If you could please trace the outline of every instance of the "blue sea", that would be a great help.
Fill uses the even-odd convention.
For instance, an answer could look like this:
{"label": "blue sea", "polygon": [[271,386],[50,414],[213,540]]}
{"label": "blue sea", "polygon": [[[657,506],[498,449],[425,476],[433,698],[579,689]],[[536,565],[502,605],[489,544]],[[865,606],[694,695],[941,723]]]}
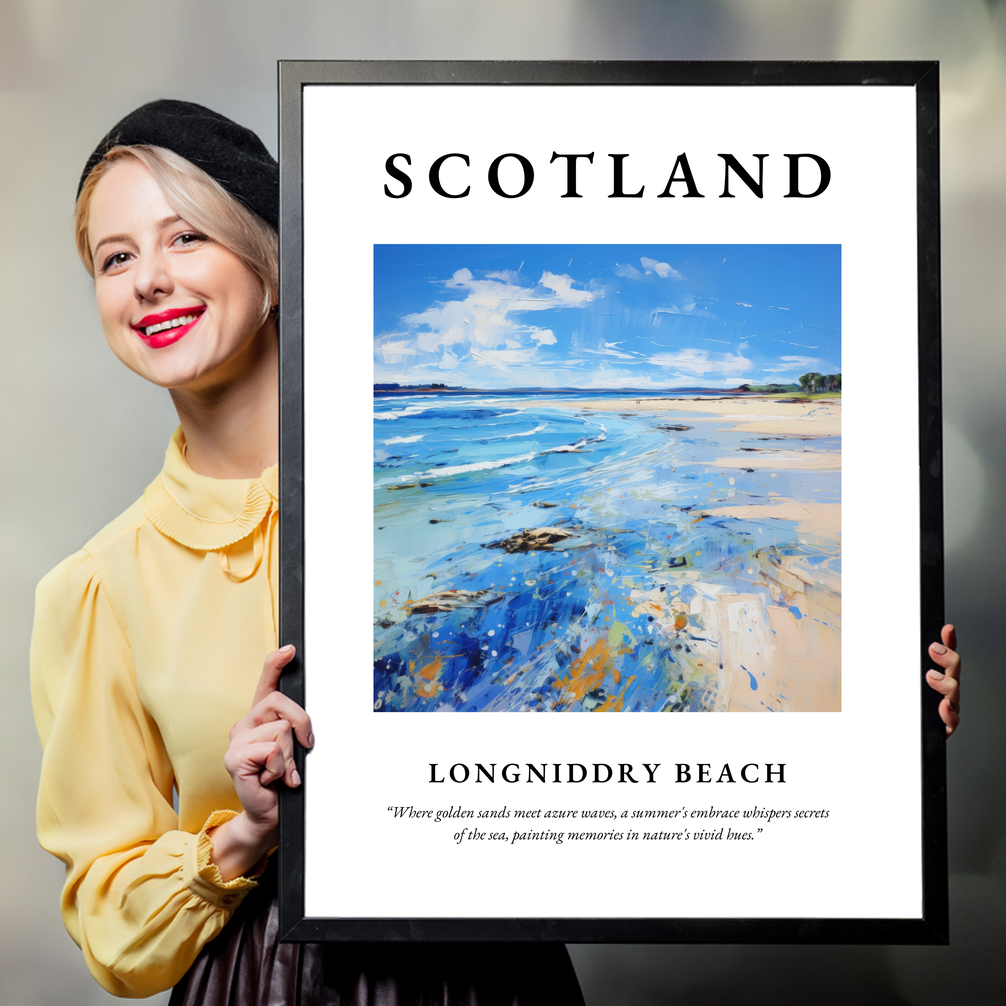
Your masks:
{"label": "blue sea", "polygon": [[[840,451],[840,438],[805,439],[730,432],[732,420],[687,410],[689,395],[617,393],[622,412],[589,409],[604,394],[374,394],[374,708],[383,711],[699,711],[716,707],[716,641],[700,614],[699,596],[765,594],[765,604],[783,604],[760,572],[797,554],[804,567],[838,575],[838,545],[798,535],[793,520],[707,516],[708,509],[786,499],[839,502],[840,472],[771,468],[772,452]],[[674,412],[633,411],[632,405],[656,396]],[[733,468],[714,464],[729,458],[753,459]]]}

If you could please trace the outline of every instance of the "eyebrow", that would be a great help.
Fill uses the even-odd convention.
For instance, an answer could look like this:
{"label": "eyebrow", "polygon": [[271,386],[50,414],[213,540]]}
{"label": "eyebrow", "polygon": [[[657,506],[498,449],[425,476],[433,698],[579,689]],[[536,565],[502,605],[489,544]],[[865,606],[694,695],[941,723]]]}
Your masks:
{"label": "eyebrow", "polygon": [[[94,247],[92,251],[92,257],[96,257],[98,250],[105,244],[119,242],[132,242],[132,238],[126,234],[113,234],[102,238]],[[175,223],[180,222],[183,218],[179,215],[175,214],[158,221],[155,225],[156,229],[160,230],[170,226]]]}

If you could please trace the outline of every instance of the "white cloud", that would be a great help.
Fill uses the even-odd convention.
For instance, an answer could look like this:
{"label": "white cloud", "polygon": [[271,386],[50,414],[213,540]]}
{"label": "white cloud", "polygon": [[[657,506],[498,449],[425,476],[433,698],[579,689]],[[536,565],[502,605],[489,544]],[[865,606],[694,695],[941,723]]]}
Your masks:
{"label": "white cloud", "polygon": [[818,358],[813,358],[802,356],[781,356],[777,359],[781,365],[774,369],[784,371],[802,369],[822,361]]}
{"label": "white cloud", "polygon": [[752,366],[752,362],[743,356],[729,353],[713,354],[709,351],[689,348],[674,352],[657,353],[650,357],[647,362],[665,369],[673,368],[678,372],[677,376],[692,375],[696,376],[717,375],[740,377]]}
{"label": "white cloud", "polygon": [[646,257],[640,257],[641,264],[647,273],[652,272],[656,273],[661,278],[671,278],[675,280],[684,280],[687,278],[665,262],[660,262],[654,259]]}
{"label": "white cloud", "polygon": [[459,358],[451,352],[449,348],[445,347],[438,365],[441,370],[454,370],[459,366],[460,362]]}
{"label": "white cloud", "polygon": [[617,276],[637,280],[642,279],[644,274],[630,264],[622,264],[616,263],[613,270]]}
{"label": "white cloud", "polygon": [[[594,299],[595,293],[589,290],[574,289],[572,277],[545,272],[536,287],[522,287],[515,284],[516,274],[509,271],[495,273],[478,280],[468,268],[461,268],[442,284],[446,289],[465,291],[464,299],[438,302],[421,311],[406,315],[401,321],[408,327],[413,353],[432,354],[447,346],[455,347],[459,359],[475,348],[486,350],[537,348],[558,343],[552,329],[522,323],[519,316],[525,312],[580,306]],[[382,344],[383,336],[375,341],[375,351],[380,359]]]}
{"label": "white cloud", "polygon": [[547,307],[566,306],[580,306],[594,299],[594,293],[587,290],[572,290],[573,279],[565,274],[559,275],[544,271],[538,283],[543,287],[554,291],[555,297],[547,299]]}
{"label": "white cloud", "polygon": [[594,355],[605,356],[621,359],[634,359],[640,354],[627,353],[612,349],[597,349],[584,346],[576,346],[577,351]]}
{"label": "white cloud", "polygon": [[529,325],[528,332],[530,336],[539,346],[544,345],[553,345],[557,343],[557,339],[551,329],[540,329]]}
{"label": "white cloud", "polygon": [[417,355],[419,351],[413,338],[407,334],[391,333],[375,340],[374,352],[376,357],[386,364],[399,364]]}

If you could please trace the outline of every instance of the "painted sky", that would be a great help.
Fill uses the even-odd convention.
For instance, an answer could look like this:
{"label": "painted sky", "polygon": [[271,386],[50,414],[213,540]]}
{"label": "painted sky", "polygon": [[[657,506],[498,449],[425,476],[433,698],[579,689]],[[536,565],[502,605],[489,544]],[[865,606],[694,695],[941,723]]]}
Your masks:
{"label": "painted sky", "polygon": [[376,245],[374,252],[375,382],[434,383],[477,388],[544,387],[616,388],[735,387],[742,383],[794,382],[803,372],[841,372],[840,245]]}

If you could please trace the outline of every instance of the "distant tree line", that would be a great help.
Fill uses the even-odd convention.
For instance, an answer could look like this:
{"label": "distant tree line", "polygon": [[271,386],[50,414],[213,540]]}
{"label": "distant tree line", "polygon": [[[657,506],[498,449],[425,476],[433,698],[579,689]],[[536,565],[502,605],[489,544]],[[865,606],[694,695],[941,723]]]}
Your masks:
{"label": "distant tree line", "polygon": [[841,373],[825,375],[815,372],[810,372],[799,377],[799,384],[806,393],[812,394],[827,391],[841,391]]}
{"label": "distant tree line", "polygon": [[416,388],[429,389],[447,390],[450,388],[446,384],[438,383],[411,385],[401,385],[398,383],[374,383],[374,391],[391,391]]}

